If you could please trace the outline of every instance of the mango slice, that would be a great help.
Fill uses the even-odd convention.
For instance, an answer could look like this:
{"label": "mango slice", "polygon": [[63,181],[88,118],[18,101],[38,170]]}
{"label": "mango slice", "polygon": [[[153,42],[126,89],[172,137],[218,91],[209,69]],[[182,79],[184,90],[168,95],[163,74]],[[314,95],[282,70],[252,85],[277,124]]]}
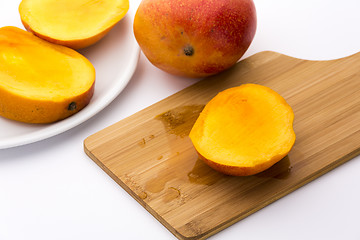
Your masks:
{"label": "mango slice", "polygon": [[0,29],[0,115],[7,118],[23,122],[32,123],[49,123],[63,119],[76,113],[85,107],[89,102],[93,95],[95,78],[95,70],[92,64],[83,56],[74,50],[66,47],[50,43],[35,36],[27,31],[14,27],[4,27]]}
{"label": "mango slice", "polygon": [[208,102],[195,123],[189,135],[192,142],[199,155],[200,159],[204,160],[208,165],[216,170],[229,175],[242,176],[252,175],[258,173],[267,169],[287,155],[291,149],[295,141],[295,134],[293,128],[294,115],[292,109],[279,94],[267,87],[255,84],[245,84],[238,87],[230,88],[219,93],[212,100]]}
{"label": "mango slice", "polygon": [[95,43],[105,36],[114,26],[118,22],[125,16],[129,8],[129,0],[22,0],[19,7],[19,11],[22,23],[28,31],[32,32],[39,37],[51,42],[69,47],[75,49],[85,48]]}

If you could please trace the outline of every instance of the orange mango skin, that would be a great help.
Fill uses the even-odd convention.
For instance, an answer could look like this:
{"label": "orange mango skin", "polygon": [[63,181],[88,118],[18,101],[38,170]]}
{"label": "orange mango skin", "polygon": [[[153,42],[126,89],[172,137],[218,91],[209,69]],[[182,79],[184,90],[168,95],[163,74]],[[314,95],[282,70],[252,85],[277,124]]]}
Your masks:
{"label": "orange mango skin", "polygon": [[[236,176],[247,176],[259,173],[269,168],[282,159],[287,155],[294,145],[296,136],[293,129],[294,114],[291,108],[283,98],[279,94],[267,87],[255,84],[244,84],[240,86],[227,89],[215,96],[205,107],[190,132],[189,136],[198,154],[199,158],[212,168],[224,174]],[[215,113],[221,112],[222,114],[213,118]],[[228,111],[233,111],[230,113],[225,113]],[[269,145],[273,147],[268,148]]]}
{"label": "orange mango skin", "polygon": [[227,175],[234,176],[249,176],[257,174],[266,170],[285,157],[288,154],[285,154],[277,155],[270,159],[254,166],[232,166],[213,161],[204,157],[199,153],[198,152],[198,157],[210,167],[217,171]]}
{"label": "orange mango skin", "polygon": [[[145,55],[152,64],[161,69],[171,74],[196,78],[213,75],[231,67],[240,59],[248,48],[254,37],[257,23],[255,6],[252,0],[143,0],[140,5],[136,13],[133,26],[136,39]],[[193,53],[190,57],[184,53],[184,49],[190,45],[193,49]]]}
{"label": "orange mango skin", "polygon": [[[29,50],[34,51],[50,49],[58,52],[69,58],[76,59],[84,65],[85,69],[73,73],[76,77],[82,71],[86,71],[86,75],[87,88],[82,89],[82,92],[75,94],[71,93],[72,89],[69,89],[69,94],[63,94],[57,97],[47,96],[35,97],[31,96],[32,89],[23,89],[23,95],[6,87],[2,84],[3,79],[0,79],[0,116],[17,121],[29,123],[50,123],[61,120],[75,114],[85,107],[90,101],[94,93],[95,81],[95,70],[92,64],[84,57],[76,51],[66,47],[50,43],[37,37],[30,33],[15,27],[4,27],[0,29],[0,58],[2,52],[5,56],[10,52],[12,52],[11,48],[15,49],[11,59],[28,59],[28,57],[17,53],[18,50],[24,54]],[[43,78],[52,78],[46,73],[41,73],[41,69],[27,69],[19,68],[16,72],[35,72],[36,79],[32,74],[30,81],[39,82],[40,85]],[[13,73],[7,73],[6,66],[1,71],[4,76],[10,76],[18,81],[29,81],[29,79],[24,79],[24,75],[19,74],[13,77]],[[43,55],[40,59],[34,56],[30,56],[33,61],[39,61],[41,66],[41,61],[50,62],[52,57],[50,51],[49,54]],[[3,63],[6,62],[6,56],[5,59],[0,59]],[[10,62],[8,68],[15,64]],[[80,81],[70,79],[69,82],[74,81]],[[20,65],[15,62],[16,67]],[[65,58],[59,61],[66,61]],[[49,90],[56,92],[56,89]],[[9,50],[9,52],[4,50],[5,49]]]}

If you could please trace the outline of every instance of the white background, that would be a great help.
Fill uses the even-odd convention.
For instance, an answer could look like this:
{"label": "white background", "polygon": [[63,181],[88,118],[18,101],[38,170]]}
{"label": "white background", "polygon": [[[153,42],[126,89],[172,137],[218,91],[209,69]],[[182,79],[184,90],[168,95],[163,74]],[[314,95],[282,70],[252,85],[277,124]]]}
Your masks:
{"label": "white background", "polygon": [[[89,158],[83,152],[83,140],[90,135],[198,81],[172,76],[157,69],[141,54],[138,67],[131,81],[120,95],[107,107],[94,117],[82,124],[64,133],[39,142],[0,151],[0,240],[53,240],[104,239],[108,240],[123,239],[175,239],[175,237],[134,200]],[[245,239],[249,240],[262,239],[286,240],[321,239],[336,240],[341,239],[360,240],[360,157],[357,157],[261,210],[215,235],[209,239]],[[258,25],[256,36],[245,57],[264,50],[270,50],[305,59],[334,59],[350,55],[360,50],[360,0],[303,0],[299,1],[283,0],[254,0],[257,9]],[[0,11],[9,1],[0,0]],[[0,24],[3,15],[8,12],[0,12]]]}

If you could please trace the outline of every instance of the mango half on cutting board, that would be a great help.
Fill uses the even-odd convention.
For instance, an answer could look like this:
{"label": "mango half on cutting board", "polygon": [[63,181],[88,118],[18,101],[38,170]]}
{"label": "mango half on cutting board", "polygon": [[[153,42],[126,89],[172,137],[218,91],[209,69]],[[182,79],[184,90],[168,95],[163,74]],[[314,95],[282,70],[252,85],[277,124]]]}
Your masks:
{"label": "mango half on cutting board", "polygon": [[269,168],[288,154],[292,147],[295,141],[295,134],[293,128],[294,115],[291,107],[278,93],[267,87],[256,84],[243,84],[242,86],[230,88],[221,92],[208,102],[191,130],[189,136],[201,159],[211,167],[218,171],[229,175],[242,176],[252,175],[263,171]]}
{"label": "mango half on cutting board", "polygon": [[0,29],[0,115],[13,120],[30,123],[48,123],[57,121],[73,115],[85,107],[93,96],[95,79],[95,70],[92,64],[83,56],[74,50],[66,47],[50,43],[35,36],[27,31],[14,27],[4,27]]}
{"label": "mango half on cutting board", "polygon": [[129,0],[22,0],[19,7],[19,11],[22,23],[28,31],[32,32],[39,37],[51,42],[69,47],[75,49],[85,48],[95,43],[105,36],[125,15],[129,8]]}

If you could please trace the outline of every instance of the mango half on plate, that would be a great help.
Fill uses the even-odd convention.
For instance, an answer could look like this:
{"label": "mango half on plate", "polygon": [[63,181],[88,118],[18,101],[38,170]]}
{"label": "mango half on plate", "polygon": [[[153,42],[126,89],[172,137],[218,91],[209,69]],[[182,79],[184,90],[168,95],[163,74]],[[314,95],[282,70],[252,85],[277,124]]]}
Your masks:
{"label": "mango half on plate", "polygon": [[22,0],[19,7],[19,11],[22,23],[28,31],[32,32],[39,37],[51,42],[69,47],[75,49],[84,48],[95,43],[105,36],[114,26],[118,22],[125,16],[129,8],[129,0]]}
{"label": "mango half on plate", "polygon": [[221,92],[208,102],[195,123],[189,135],[192,142],[199,155],[199,158],[205,161],[208,165],[216,170],[229,175],[242,176],[252,175],[258,173],[267,169],[287,155],[291,149],[295,141],[295,134],[293,128],[293,123],[294,115],[292,109],[282,97],[278,93],[267,87],[255,84],[245,84],[238,87],[230,88]]}
{"label": "mango half on plate", "polygon": [[4,27],[0,29],[0,116],[18,121],[30,123],[48,123],[57,121],[73,115],[85,107],[93,96],[95,79],[95,70],[92,64],[83,56],[74,50],[66,47],[50,43],[35,36],[27,31],[14,27]]}

